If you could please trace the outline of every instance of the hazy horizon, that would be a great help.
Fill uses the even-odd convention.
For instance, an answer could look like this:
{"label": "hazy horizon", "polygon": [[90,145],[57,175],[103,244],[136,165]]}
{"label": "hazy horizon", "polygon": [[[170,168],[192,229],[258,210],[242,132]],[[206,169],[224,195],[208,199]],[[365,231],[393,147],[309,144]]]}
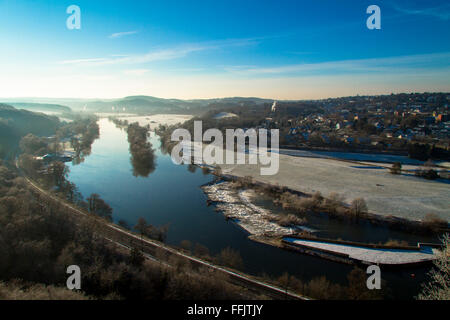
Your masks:
{"label": "hazy horizon", "polygon": [[46,96],[38,97],[40,96],[8,97],[0,97],[0,103],[5,102],[26,102],[33,103],[33,100],[56,100],[54,101],[63,100],[72,100],[76,101],[91,100],[99,100],[101,101],[118,100],[131,97],[150,97],[159,99],[172,100],[170,99],[187,101],[202,100],[227,99],[235,98],[252,99],[272,100],[277,101],[311,101],[318,100],[335,99],[360,96],[383,96],[393,94],[423,94],[427,93],[431,94],[442,93],[450,93],[450,89],[449,91],[410,91],[408,92],[404,91],[384,93],[364,94],[330,96],[314,99],[276,99],[272,97],[254,96],[229,96],[201,98],[186,98],[164,97],[146,94],[141,94],[121,96],[111,98],[97,97],[50,97]]}

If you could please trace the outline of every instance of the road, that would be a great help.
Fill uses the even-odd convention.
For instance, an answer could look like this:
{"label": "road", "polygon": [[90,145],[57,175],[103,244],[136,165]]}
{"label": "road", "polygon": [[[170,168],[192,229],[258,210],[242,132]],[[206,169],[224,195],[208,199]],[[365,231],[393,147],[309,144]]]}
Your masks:
{"label": "road", "polygon": [[[289,291],[253,278],[248,275],[216,265],[198,258],[194,257],[170,247],[158,241],[147,239],[125,230],[112,223],[107,222],[102,220],[105,227],[106,233],[105,238],[119,246],[129,249],[138,243],[142,249],[145,258],[155,261],[156,252],[162,252],[168,256],[166,257],[175,256],[190,262],[193,267],[202,267],[217,272],[225,274],[230,282],[258,293],[264,294],[269,297],[280,300],[311,300],[308,298]],[[34,190],[39,193],[69,209],[71,213],[89,218],[90,215],[57,197],[50,194],[36,184],[23,174],[16,161],[16,166],[22,176],[30,186]]]}

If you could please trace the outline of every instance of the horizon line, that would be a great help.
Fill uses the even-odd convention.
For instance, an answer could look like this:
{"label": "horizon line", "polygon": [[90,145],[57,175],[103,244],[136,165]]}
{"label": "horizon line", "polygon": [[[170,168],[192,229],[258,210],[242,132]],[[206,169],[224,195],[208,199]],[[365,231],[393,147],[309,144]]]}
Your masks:
{"label": "horizon line", "polygon": [[128,95],[112,98],[90,97],[56,97],[22,96],[10,97],[0,96],[0,103],[2,103],[2,99],[14,100],[21,99],[38,99],[61,100],[67,99],[68,100],[118,100],[133,97],[150,97],[165,100],[180,100],[184,101],[201,100],[229,99],[233,98],[252,99],[270,100],[279,101],[317,101],[321,100],[345,98],[356,97],[370,97],[394,95],[405,94],[450,94],[450,88],[449,91],[419,91],[421,92],[413,91],[408,91],[384,93],[372,94],[362,94],[335,96],[327,96],[322,98],[310,99],[305,98],[291,99],[256,96],[218,96],[214,97],[192,98],[187,98],[161,97],[145,94],[138,94]]}

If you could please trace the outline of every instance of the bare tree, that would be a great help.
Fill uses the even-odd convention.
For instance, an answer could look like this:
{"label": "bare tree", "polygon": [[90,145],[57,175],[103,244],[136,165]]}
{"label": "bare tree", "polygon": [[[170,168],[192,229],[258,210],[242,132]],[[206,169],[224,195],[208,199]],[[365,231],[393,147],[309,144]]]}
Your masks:
{"label": "bare tree", "polygon": [[222,175],[222,170],[220,166],[217,166],[214,170],[213,174],[219,177]]}
{"label": "bare tree", "polygon": [[395,162],[390,169],[390,172],[393,174],[401,174],[402,166],[400,162]]}
{"label": "bare tree", "polygon": [[88,208],[89,212],[94,213],[100,216],[101,217],[105,218],[109,221],[112,221],[112,214],[113,210],[105,201],[100,198],[100,195],[93,193],[88,199],[87,197],[88,204]]}
{"label": "bare tree", "polygon": [[148,228],[148,224],[144,217],[140,217],[138,220],[137,224],[134,227],[135,230],[139,232],[141,240],[141,251],[143,251],[143,236],[146,235],[147,230]]}
{"label": "bare tree", "polygon": [[450,238],[448,233],[443,236],[442,243],[443,244],[442,249],[433,263],[435,267],[428,274],[431,279],[429,283],[424,284],[422,292],[416,297],[420,300],[450,300],[450,251],[448,246]]}
{"label": "bare tree", "polygon": [[182,240],[180,243],[181,247],[185,250],[189,252],[190,252],[192,247],[192,243],[188,240]]}
{"label": "bare tree", "polygon": [[352,211],[355,216],[359,216],[362,214],[367,212],[368,210],[367,204],[363,198],[357,198],[352,201],[351,206]]}
{"label": "bare tree", "polygon": [[220,252],[218,256],[218,261],[223,265],[231,267],[237,269],[242,269],[243,267],[243,260],[239,252],[229,247],[227,247]]}
{"label": "bare tree", "polygon": [[343,196],[335,192],[333,192],[329,194],[328,198],[325,199],[324,202],[325,207],[332,212],[336,212],[337,208],[341,206],[345,200]]}

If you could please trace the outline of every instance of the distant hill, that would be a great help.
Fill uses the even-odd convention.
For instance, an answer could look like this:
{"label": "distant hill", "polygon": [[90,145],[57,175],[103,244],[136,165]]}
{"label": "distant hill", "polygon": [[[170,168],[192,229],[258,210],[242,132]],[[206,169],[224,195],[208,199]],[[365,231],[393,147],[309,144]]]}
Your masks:
{"label": "distant hill", "polygon": [[11,151],[17,148],[17,145],[22,137],[29,133],[30,133],[40,136],[44,136],[53,135],[60,124],[58,117],[46,115],[42,113],[36,113],[25,110],[19,110],[9,105],[3,104],[0,103],[0,158],[7,156]]}
{"label": "distant hill", "polygon": [[0,136],[3,141],[10,139],[17,139],[29,133],[32,133],[36,135],[52,135],[59,126],[60,122],[58,118],[54,116],[51,116],[40,113],[36,113],[25,110],[19,110],[9,105],[0,104]]}
{"label": "distant hill", "polygon": [[86,103],[86,109],[97,112],[111,112],[134,113],[200,113],[205,111],[211,105],[219,104],[244,105],[253,104],[272,103],[273,100],[254,98],[244,98],[236,97],[228,98],[206,99],[185,100],[175,99],[166,99],[148,96],[130,96],[121,99],[111,100],[97,100]]}
{"label": "distant hill", "polygon": [[275,99],[266,99],[254,97],[228,97],[226,98],[219,98],[200,100],[189,100],[192,101],[202,101],[207,104],[216,103],[221,103],[242,104],[256,104],[273,103]]}
{"label": "distant hill", "polygon": [[[138,96],[130,96],[118,99],[68,99],[46,98],[28,98],[28,102],[17,102],[17,99],[7,99],[8,104],[33,111],[31,108],[38,110],[45,105],[59,109],[67,106],[76,111],[85,110],[83,111],[110,113],[112,112],[125,113],[148,114],[163,113],[197,114],[205,112],[211,105],[245,105],[269,103],[273,103],[274,99],[265,99],[250,97],[233,97],[225,98],[184,100],[178,99],[168,99],[140,95]],[[47,111],[55,111],[50,109]]]}
{"label": "distant hill", "polygon": [[56,113],[69,112],[73,111],[69,107],[57,104],[36,103],[20,102],[10,102],[9,105],[19,109],[25,109],[30,111],[41,112],[54,112]]}
{"label": "distant hill", "polygon": [[86,103],[86,111],[103,112],[139,113],[179,113],[188,110],[191,104],[182,100],[164,99],[146,96],[131,96],[120,99],[110,100],[99,100],[91,101]]}

